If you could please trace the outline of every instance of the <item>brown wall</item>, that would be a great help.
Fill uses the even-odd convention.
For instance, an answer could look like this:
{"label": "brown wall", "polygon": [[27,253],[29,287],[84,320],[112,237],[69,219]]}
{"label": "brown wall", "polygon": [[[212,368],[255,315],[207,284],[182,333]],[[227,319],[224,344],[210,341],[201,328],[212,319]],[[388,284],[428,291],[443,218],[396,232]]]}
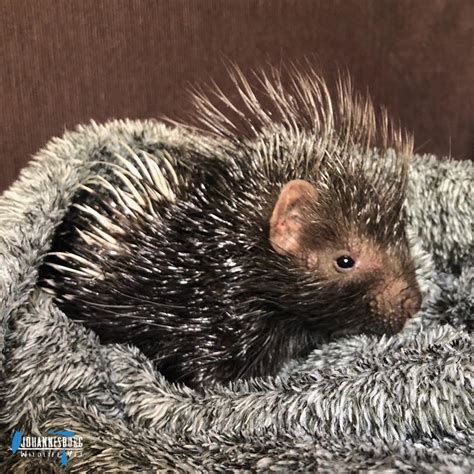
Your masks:
{"label": "brown wall", "polygon": [[384,103],[403,124],[415,132],[418,151],[451,155],[460,159],[472,157],[474,148],[474,1],[467,0],[96,0],[0,0],[0,191],[12,182],[31,155],[51,137],[80,122],[122,117],[136,118],[183,115],[189,101],[184,89],[191,83],[212,78],[222,81],[225,69],[222,61],[224,57],[240,64],[244,70],[268,62],[277,63],[309,57],[331,71],[344,67],[350,71],[358,88],[370,91],[376,103]]}

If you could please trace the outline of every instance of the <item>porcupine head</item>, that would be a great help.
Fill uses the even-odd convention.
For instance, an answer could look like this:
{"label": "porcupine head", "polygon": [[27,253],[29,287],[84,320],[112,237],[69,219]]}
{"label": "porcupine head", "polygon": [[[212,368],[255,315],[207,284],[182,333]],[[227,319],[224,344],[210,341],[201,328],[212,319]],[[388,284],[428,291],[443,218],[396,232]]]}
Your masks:
{"label": "porcupine head", "polygon": [[[64,262],[53,286],[66,313],[90,325],[107,340],[133,343],[156,361],[158,367],[167,377],[194,385],[276,373],[287,359],[304,354],[311,348],[316,335],[370,332],[378,334],[398,332],[420,306],[420,295],[405,229],[404,201],[411,141],[381,113],[378,119],[370,101],[354,93],[348,79],[341,79],[332,92],[315,72],[302,73],[292,68],[286,75],[275,70],[255,75],[259,86],[254,88],[237,68],[232,75],[239,97],[236,104],[216,87],[210,97],[199,91],[195,94],[198,117],[209,138],[189,153],[193,156],[176,158],[171,150],[165,164],[174,172],[163,174],[174,202],[165,208],[157,202],[158,191],[150,174],[163,164],[164,157],[135,154],[137,165],[127,165],[141,180],[140,188],[153,216],[132,212],[130,203],[106,212],[97,202],[93,210],[114,223],[98,231],[103,219],[95,222],[93,232],[86,218],[82,224],[82,238],[66,246],[68,265],[75,265],[76,273],[61,280]],[[77,283],[83,262],[90,262],[101,243],[97,232],[107,233],[107,240],[123,249],[103,256],[93,266],[101,275],[97,280]],[[126,203],[134,199],[135,192],[111,190]],[[93,303],[98,294],[101,304]]]}

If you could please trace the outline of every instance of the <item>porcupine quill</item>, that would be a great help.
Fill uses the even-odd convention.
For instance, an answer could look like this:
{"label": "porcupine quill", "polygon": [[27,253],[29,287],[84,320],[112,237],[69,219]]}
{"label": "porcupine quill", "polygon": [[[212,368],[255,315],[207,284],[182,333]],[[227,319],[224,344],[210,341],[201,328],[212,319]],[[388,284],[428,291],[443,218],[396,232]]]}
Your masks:
{"label": "porcupine quill", "polygon": [[377,116],[370,100],[354,93],[349,79],[340,79],[334,92],[314,71],[300,72],[295,68],[256,74],[257,88],[235,67],[232,77],[241,104],[235,105],[216,85],[210,94],[195,92],[196,112],[202,126],[202,140],[185,153],[171,147],[160,149],[133,149],[123,143],[123,152],[100,164],[111,172],[93,177],[86,182],[59,231],[43,274],[43,282],[65,314],[93,329],[104,342],[130,343],[141,349],[167,378],[194,386],[277,373],[285,361],[306,354],[320,336],[359,332],[394,333],[420,308],[420,293],[405,231],[404,199],[412,140],[392,125],[385,112]]}

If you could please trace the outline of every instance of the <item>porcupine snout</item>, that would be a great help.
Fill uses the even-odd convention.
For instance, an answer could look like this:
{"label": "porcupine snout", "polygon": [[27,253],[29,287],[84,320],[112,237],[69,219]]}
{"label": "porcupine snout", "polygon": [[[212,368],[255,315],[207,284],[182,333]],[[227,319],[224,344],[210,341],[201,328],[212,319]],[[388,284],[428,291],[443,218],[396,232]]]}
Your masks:
{"label": "porcupine snout", "polygon": [[377,293],[372,303],[372,308],[377,316],[372,329],[375,332],[380,334],[385,333],[389,333],[393,334],[402,330],[407,321],[413,317],[420,309],[422,299],[420,291],[417,284],[408,285],[404,280],[395,280],[387,284],[378,288]]}
{"label": "porcupine snout", "polygon": [[409,289],[404,294],[404,298],[401,304],[401,310],[407,315],[407,319],[411,318],[419,311],[421,304],[421,295],[419,290]]}

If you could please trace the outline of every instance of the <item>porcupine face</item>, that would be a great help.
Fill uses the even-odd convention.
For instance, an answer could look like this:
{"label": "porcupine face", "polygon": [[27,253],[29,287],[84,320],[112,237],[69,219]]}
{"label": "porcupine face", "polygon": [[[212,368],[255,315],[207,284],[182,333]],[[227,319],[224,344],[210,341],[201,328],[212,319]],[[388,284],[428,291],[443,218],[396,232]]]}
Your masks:
{"label": "porcupine face", "polygon": [[401,330],[407,320],[419,310],[421,296],[415,277],[415,271],[405,233],[405,220],[400,196],[395,197],[388,211],[378,219],[380,211],[387,203],[377,202],[379,196],[363,174],[358,177],[358,184],[365,184],[355,188],[342,184],[340,174],[331,178],[331,187],[318,187],[304,180],[292,180],[283,187],[270,220],[270,244],[277,253],[287,256],[307,271],[308,281],[302,284],[309,302],[312,288],[314,298],[317,302],[306,307],[309,328],[332,333],[346,333],[369,332],[390,334]]}

